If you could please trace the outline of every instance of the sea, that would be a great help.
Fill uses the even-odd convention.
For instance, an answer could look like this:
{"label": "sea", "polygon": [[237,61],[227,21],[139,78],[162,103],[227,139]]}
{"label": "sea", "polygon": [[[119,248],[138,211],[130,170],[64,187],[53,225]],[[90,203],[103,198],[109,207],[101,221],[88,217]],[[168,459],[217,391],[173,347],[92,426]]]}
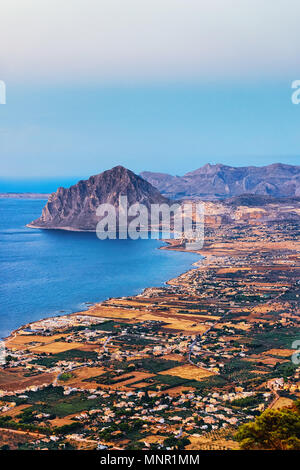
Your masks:
{"label": "sea", "polygon": [[74,232],[59,230],[44,230],[27,228],[26,224],[40,216],[45,200],[1,198],[0,203],[0,338],[6,337],[15,329],[27,323],[51,316],[61,315],[87,309],[91,304],[110,298],[134,295],[142,292],[144,288],[154,286],[163,286],[166,281],[190,269],[201,257],[192,252],[177,252],[158,249],[164,243],[160,240],[99,240],[94,232]]}

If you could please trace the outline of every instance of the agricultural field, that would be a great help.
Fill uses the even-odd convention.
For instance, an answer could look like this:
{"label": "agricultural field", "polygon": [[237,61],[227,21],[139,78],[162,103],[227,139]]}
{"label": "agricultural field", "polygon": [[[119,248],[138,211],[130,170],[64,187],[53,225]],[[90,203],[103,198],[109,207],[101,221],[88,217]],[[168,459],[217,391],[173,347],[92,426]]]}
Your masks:
{"label": "agricultural field", "polygon": [[39,346],[32,348],[33,353],[44,353],[55,354],[73,349],[76,349],[81,347],[81,343],[71,342],[63,342],[58,341],[50,343],[42,345],[44,346]]}
{"label": "agricultural field", "polygon": [[209,371],[205,369],[189,364],[185,365],[184,365],[173,368],[166,371],[160,372],[160,374],[165,374],[178,377],[184,378],[184,379],[200,381],[208,377],[215,375],[214,372]]}
{"label": "agricultural field", "polygon": [[[270,406],[275,409],[291,405],[300,395],[300,368],[291,361],[292,342],[299,339],[299,257],[285,240],[282,244],[271,240],[282,238],[282,222],[268,231],[264,226],[231,227],[208,231],[201,265],[168,282],[167,287],[149,288],[136,297],[113,299],[92,306],[85,312],[81,312],[82,322],[71,315],[58,321],[49,319],[37,323],[32,331],[27,328],[13,334],[6,342],[7,352],[6,363],[0,370],[0,428],[8,434],[20,432],[22,436],[29,432],[20,448],[39,448],[38,435],[43,434],[43,448],[74,448],[93,449],[98,445],[113,449],[165,448],[169,442],[179,442],[175,436],[180,435],[187,449],[236,449],[238,445],[233,436],[239,426],[252,420]],[[288,240],[294,230],[288,225],[283,239]],[[258,242],[254,251],[253,244],[242,241],[250,236]]]}
{"label": "agricultural field", "polygon": [[35,335],[30,335],[18,334],[10,338],[5,341],[6,347],[12,350],[25,349],[32,349],[38,345],[45,345],[59,340],[67,336],[66,334],[58,334],[49,336]]}
{"label": "agricultural field", "polygon": [[11,371],[6,369],[7,370],[0,370],[0,391],[5,390],[10,392],[19,390],[25,388],[29,386],[39,386],[43,384],[51,384],[57,374],[53,373],[54,372],[48,373],[35,374],[25,369],[18,369],[12,373]]}
{"label": "agricultural field", "polygon": [[[69,378],[66,380],[58,379],[58,383],[64,383],[69,386],[76,387],[82,389],[88,389],[97,388],[97,382],[93,382],[91,379],[98,377],[105,373],[105,369],[102,367],[81,367],[76,369],[69,373]],[[89,380],[89,382],[86,381]]]}

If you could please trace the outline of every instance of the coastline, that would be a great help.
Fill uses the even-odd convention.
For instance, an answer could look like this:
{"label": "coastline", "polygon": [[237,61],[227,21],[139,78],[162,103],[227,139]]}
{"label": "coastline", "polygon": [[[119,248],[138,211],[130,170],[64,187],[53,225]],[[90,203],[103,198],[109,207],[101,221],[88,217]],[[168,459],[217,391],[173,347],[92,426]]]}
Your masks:
{"label": "coastline", "polygon": [[[183,278],[191,273],[198,268],[206,269],[210,267],[225,267],[229,268],[233,266],[233,261],[238,258],[243,259],[246,254],[254,252],[253,243],[250,243],[246,240],[237,242],[232,245],[229,245],[210,239],[201,250],[194,251],[190,249],[189,253],[199,254],[200,259],[193,263],[189,269],[179,274],[174,278],[164,281],[164,286],[171,286],[184,287],[186,283]],[[92,303],[87,302],[88,307],[86,309],[54,316],[43,317],[39,319],[22,325],[11,332],[4,340],[9,340],[12,336],[17,334],[21,330],[28,328],[30,325],[38,323],[48,319],[70,316],[80,315],[80,314],[93,316],[93,310],[108,300],[114,300],[120,297],[110,297],[101,301]],[[283,241],[272,243],[263,240],[256,242],[258,251],[265,249],[268,252],[290,248],[287,242]],[[163,245],[157,248],[161,250],[168,250],[181,252],[186,251],[179,240],[169,239],[162,239]],[[143,296],[148,289],[160,288],[157,286],[149,286],[143,288],[141,293],[127,296],[130,297]]]}
{"label": "coastline", "polygon": [[[224,431],[228,437],[225,448],[234,449],[237,444],[231,440],[233,431],[252,418],[252,403],[242,411],[228,402],[260,396],[260,410],[285,406],[287,399],[274,392],[271,384],[282,380],[282,367],[290,367],[290,355],[295,353],[292,343],[299,333],[298,283],[300,243],[287,230],[278,238],[282,227],[256,225],[241,232],[241,227],[224,226],[221,233],[208,229],[203,248],[193,252],[204,257],[189,262],[190,269],[156,287],[141,289],[142,293],[129,295],[118,290],[109,299],[90,305],[88,309],[27,324],[31,329],[21,331],[24,326],[12,332],[6,344],[6,350],[13,352],[14,361],[3,373],[2,394],[9,395],[8,401],[15,400],[15,396],[26,396],[31,390],[37,403],[37,411],[54,412],[55,417],[49,421],[42,417],[42,423],[50,424],[49,433],[63,432],[62,439],[69,440],[69,429],[63,426],[77,422],[77,417],[84,416],[87,432],[95,432],[95,411],[100,426],[107,421],[103,411],[109,414],[109,424],[115,421],[115,402],[120,400],[120,407],[127,403],[142,416],[148,404],[141,408],[141,394],[148,392],[150,398],[157,401],[157,409],[149,411],[144,438],[157,441],[162,433],[182,432],[191,438],[189,449],[206,447],[218,441],[224,450]],[[186,392],[194,405],[186,421],[181,419],[171,429],[169,423],[161,422],[160,400],[170,400],[168,419],[177,421],[179,412],[186,412]],[[96,442],[124,450],[128,444],[121,435],[115,437],[92,434]],[[300,396],[300,389],[294,389],[298,371],[279,388],[287,387],[290,395],[288,405]],[[179,240],[165,240],[156,249],[183,251],[184,247]],[[194,407],[200,418],[222,433],[213,438],[207,425],[198,424],[193,418]],[[17,405],[6,413],[26,413]],[[31,396],[24,399],[27,407],[32,405]],[[136,411],[125,420],[136,421]],[[58,420],[57,415],[64,406],[68,407]],[[252,346],[253,340],[261,344],[260,350]],[[177,261],[178,272],[187,269],[186,264],[180,267]],[[78,399],[82,403],[81,412],[77,408]],[[57,391],[61,391],[62,395],[57,401]],[[38,420],[36,430],[42,429]],[[225,415],[229,405],[232,411]],[[171,258],[181,258],[179,253]],[[112,401],[103,403],[110,396]],[[10,421],[4,427],[9,429]]]}
{"label": "coastline", "polygon": [[59,230],[72,232],[95,233],[97,232],[94,230],[88,230],[86,229],[84,230],[66,226],[67,227],[56,227],[54,226],[50,227],[33,225],[32,223],[28,223],[30,224],[26,224],[26,227],[34,229],[49,230]]}
{"label": "coastline", "polygon": [[46,200],[50,197],[50,193],[0,193],[0,199],[20,199],[29,200],[27,199],[36,200]]}
{"label": "coastline", "polygon": [[[9,335],[3,338],[2,341],[8,341],[20,332],[20,331],[31,327],[32,324],[37,324],[46,320],[51,320],[49,319],[68,316],[69,317],[78,315],[82,314],[88,316],[89,314],[88,312],[92,309],[97,305],[101,305],[101,303],[110,300],[116,299],[119,297],[112,297],[99,302],[85,302],[88,306],[86,309],[74,312],[68,313],[64,313],[53,316],[54,315],[41,318],[38,320],[34,320],[25,324],[23,324],[17,328],[11,331]],[[176,285],[176,281],[182,276],[199,267],[199,263],[203,264],[202,263],[205,257],[198,251],[189,250],[189,253],[199,254],[199,256],[203,256],[198,260],[191,264],[191,268],[177,275],[177,277],[164,281],[164,286],[172,285]],[[165,244],[156,249],[163,250],[179,251],[183,252],[186,251],[178,241],[179,240],[167,239],[160,240]],[[142,295],[148,289],[155,288],[158,286],[148,286],[144,287],[141,293],[133,295],[132,297],[135,297],[135,295]],[[78,231],[82,232],[84,231],[80,230],[73,229],[72,231]],[[33,226],[29,228],[41,228]],[[85,230],[84,232],[94,232]],[[69,230],[64,228],[60,230]],[[30,227],[28,223],[27,227]],[[91,313],[90,316],[94,316]]]}

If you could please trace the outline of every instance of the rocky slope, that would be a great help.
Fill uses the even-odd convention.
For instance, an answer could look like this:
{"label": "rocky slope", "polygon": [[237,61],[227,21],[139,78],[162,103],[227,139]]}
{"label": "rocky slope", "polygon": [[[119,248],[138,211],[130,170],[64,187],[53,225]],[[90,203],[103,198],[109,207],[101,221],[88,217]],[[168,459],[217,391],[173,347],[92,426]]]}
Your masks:
{"label": "rocky slope", "polygon": [[262,167],[246,166],[248,167],[233,167],[220,164],[215,165],[207,164],[202,167],[181,177],[160,173],[144,172],[140,175],[158,189],[164,195],[171,198],[198,198],[210,200],[219,199],[240,195],[245,193],[259,195],[270,195],[276,197],[300,196],[300,166],[287,165],[283,164],[275,164]]}
{"label": "rocky slope", "polygon": [[119,202],[119,195],[127,196],[129,206],[137,202],[144,204],[149,210],[150,204],[159,204],[168,202],[168,200],[160,194],[158,190],[145,180],[131,171],[121,166],[117,166],[112,169],[91,177],[87,180],[83,180],[74,185],[69,188],[60,187],[55,193],[51,194],[40,218],[32,222],[27,226],[35,228],[79,230],[86,230],[95,231],[99,218],[96,214],[96,210],[99,205],[105,203],[110,203],[117,209]]}
{"label": "rocky slope", "polygon": [[[239,224],[244,225],[254,224],[258,221],[263,224],[277,222],[275,223],[285,224],[291,222],[300,223],[300,197],[296,198],[279,198],[248,195],[243,195],[220,201],[204,201],[205,226],[220,226],[226,224]],[[192,203],[188,199],[186,203]]]}

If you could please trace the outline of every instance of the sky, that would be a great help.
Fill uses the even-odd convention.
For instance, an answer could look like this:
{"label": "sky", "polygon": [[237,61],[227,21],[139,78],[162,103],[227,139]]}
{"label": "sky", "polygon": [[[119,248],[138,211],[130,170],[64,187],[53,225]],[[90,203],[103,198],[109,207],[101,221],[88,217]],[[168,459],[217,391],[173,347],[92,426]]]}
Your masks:
{"label": "sky", "polygon": [[8,185],[11,190],[20,186],[6,181],[40,181],[67,182],[87,177],[121,163],[137,173],[144,170],[183,174],[208,162],[232,165],[262,165],[277,162],[299,164],[300,107],[291,103],[291,83],[300,77],[299,63],[300,51],[299,29],[300,5],[298,0],[150,0],[15,0],[2,0],[0,23],[0,80],[5,81],[7,89],[6,104],[0,106],[0,191]]}

